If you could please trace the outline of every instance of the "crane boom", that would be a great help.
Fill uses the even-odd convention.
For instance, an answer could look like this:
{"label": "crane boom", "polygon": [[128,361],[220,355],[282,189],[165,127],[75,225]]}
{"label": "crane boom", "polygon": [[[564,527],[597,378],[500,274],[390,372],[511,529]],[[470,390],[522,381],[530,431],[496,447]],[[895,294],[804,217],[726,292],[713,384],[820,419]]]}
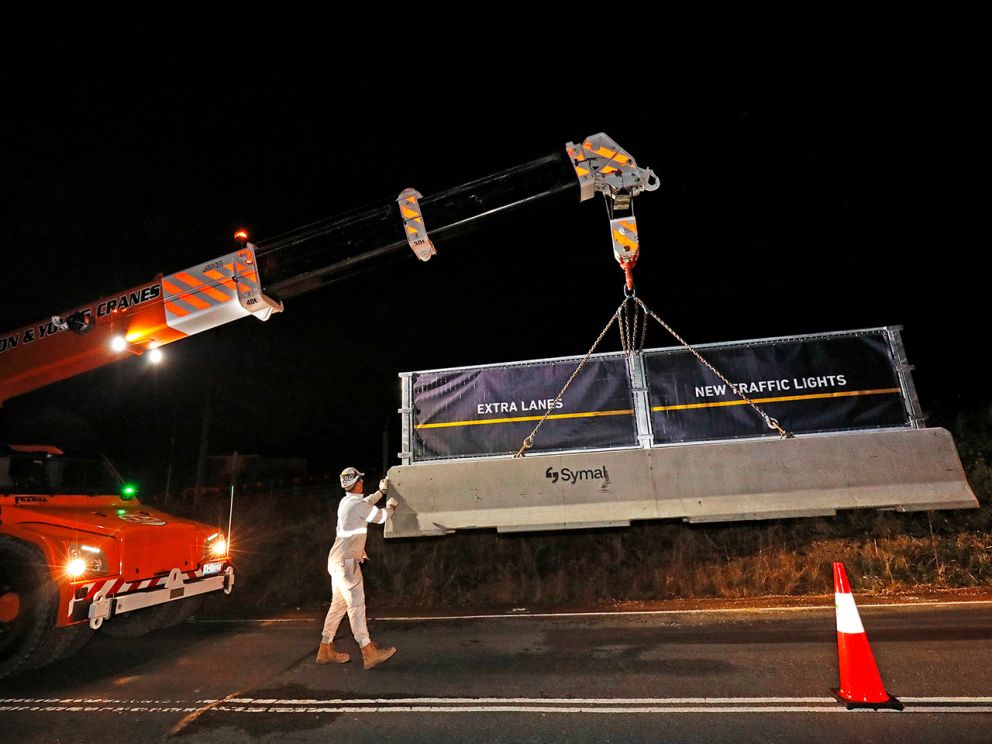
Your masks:
{"label": "crane boom", "polygon": [[[393,197],[348,213],[313,224],[258,244],[258,253],[267,281],[267,288],[282,299],[318,288],[350,274],[355,270],[407,252],[408,240],[403,221],[397,216],[397,199]],[[577,191],[578,185],[566,153],[562,151],[454,188],[419,199],[419,203],[432,239],[450,239],[472,231],[486,218]]]}
{"label": "crane boom", "polygon": [[395,256],[409,246],[422,261],[435,253],[430,238],[451,238],[472,230],[484,219],[577,190],[581,201],[602,192],[609,208],[615,256],[629,276],[639,250],[631,197],[659,186],[652,171],[638,167],[633,158],[603,133],[551,154],[425,198],[411,188],[396,197],[299,228],[254,246],[243,235],[236,250],[32,324],[0,336],[0,402],[133,355],[159,354],[162,346],[248,315],[264,320],[283,309],[282,300],[310,291]]}

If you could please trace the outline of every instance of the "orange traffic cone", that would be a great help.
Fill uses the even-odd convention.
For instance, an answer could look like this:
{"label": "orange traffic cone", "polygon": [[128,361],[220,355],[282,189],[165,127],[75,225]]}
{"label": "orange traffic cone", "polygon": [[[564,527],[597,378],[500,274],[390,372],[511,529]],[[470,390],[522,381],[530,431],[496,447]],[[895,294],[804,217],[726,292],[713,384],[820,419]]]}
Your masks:
{"label": "orange traffic cone", "polygon": [[863,708],[903,710],[903,704],[885,690],[850,588],[843,563],[835,562],[833,566],[840,680],[840,688],[831,690],[840,701],[846,703],[848,709]]}

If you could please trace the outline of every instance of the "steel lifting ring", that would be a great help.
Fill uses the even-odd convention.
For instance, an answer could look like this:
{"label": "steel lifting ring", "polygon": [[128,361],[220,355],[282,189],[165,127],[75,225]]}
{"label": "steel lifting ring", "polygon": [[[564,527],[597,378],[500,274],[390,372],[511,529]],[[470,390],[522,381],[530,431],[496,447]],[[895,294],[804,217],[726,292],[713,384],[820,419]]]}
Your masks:
{"label": "steel lifting ring", "polygon": [[769,428],[778,431],[783,439],[788,439],[795,438],[793,434],[783,429],[779,424],[778,420],[764,413],[765,421]]}
{"label": "steel lifting ring", "polygon": [[526,453],[526,450],[532,447],[534,442],[534,438],[533,433],[523,440],[522,444],[516,455],[514,455],[514,459],[518,459],[524,457]]}
{"label": "steel lifting ring", "polygon": [[630,299],[636,299],[636,287],[628,287],[626,283],[623,286],[623,293],[625,298]]}

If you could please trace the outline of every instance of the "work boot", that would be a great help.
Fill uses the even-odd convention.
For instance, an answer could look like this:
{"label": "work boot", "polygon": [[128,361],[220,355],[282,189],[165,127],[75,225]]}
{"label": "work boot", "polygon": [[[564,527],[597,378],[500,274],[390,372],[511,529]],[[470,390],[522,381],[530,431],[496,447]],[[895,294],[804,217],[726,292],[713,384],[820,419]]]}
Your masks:
{"label": "work boot", "polygon": [[364,669],[368,670],[389,659],[396,653],[397,649],[391,646],[379,649],[371,640],[367,645],[361,648]]}
{"label": "work boot", "polygon": [[338,652],[334,649],[333,642],[330,643],[321,643],[318,652],[316,659],[316,664],[322,664],[335,663],[340,664],[348,662],[351,659],[349,653]]}

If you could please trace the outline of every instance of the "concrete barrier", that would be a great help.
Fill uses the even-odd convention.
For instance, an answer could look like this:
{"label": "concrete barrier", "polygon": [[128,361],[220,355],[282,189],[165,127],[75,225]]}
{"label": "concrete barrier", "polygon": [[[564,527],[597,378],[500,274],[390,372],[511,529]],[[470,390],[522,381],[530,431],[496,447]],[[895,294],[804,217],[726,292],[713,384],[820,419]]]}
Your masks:
{"label": "concrete barrier", "polygon": [[800,436],[789,440],[767,438],[638,449],[530,456],[516,460],[507,458],[451,461],[392,467],[388,475],[400,505],[385,531],[386,538],[440,535],[463,529],[494,528],[502,532],[570,529],[627,525],[634,520],[680,518],[691,523],[834,515],[838,510],[863,508],[909,511],[978,507],[977,499],[968,484],[950,432],[938,428]]}

